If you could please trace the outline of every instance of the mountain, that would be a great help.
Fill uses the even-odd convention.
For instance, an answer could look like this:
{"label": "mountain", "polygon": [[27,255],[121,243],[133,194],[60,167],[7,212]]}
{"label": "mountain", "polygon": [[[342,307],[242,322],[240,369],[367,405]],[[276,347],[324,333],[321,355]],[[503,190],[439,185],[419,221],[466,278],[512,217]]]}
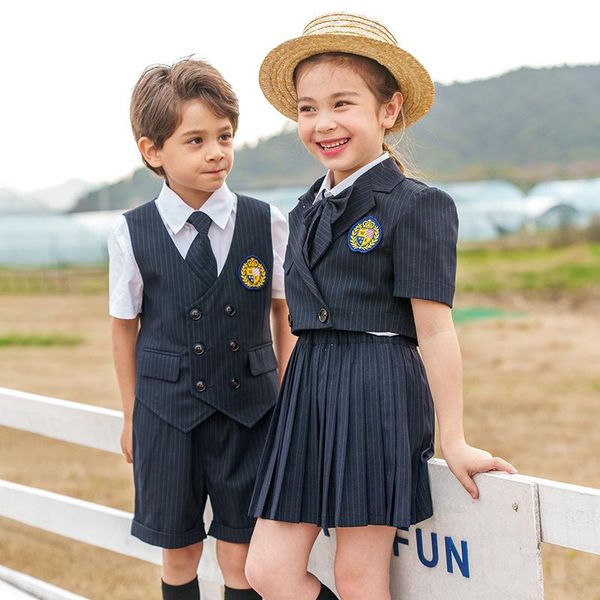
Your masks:
{"label": "mountain", "polygon": [[536,69],[522,68],[491,79],[448,85],[436,85],[436,101],[429,115],[408,131],[414,140],[418,165],[436,177],[462,177],[479,173],[486,177],[508,174],[513,177],[529,173],[540,179],[558,177],[600,175],[600,112],[597,107],[600,94],[600,65],[580,65]]}
{"label": "mountain", "polygon": [[79,198],[92,189],[94,185],[79,179],[73,178],[61,184],[32,192],[19,194],[26,199],[31,200],[47,207],[53,211],[63,212],[72,209],[76,204]]}
{"label": "mountain", "polygon": [[94,189],[81,197],[72,212],[83,212],[101,210],[114,210],[128,208],[136,206],[156,195],[162,184],[162,179],[145,168],[140,168],[131,175],[114,183]]}
{"label": "mountain", "polygon": [[50,213],[48,207],[33,199],[27,198],[24,195],[9,189],[0,189],[0,215],[6,216],[9,215]]}
{"label": "mountain", "polygon": [[[512,181],[525,190],[541,180],[600,176],[600,112],[597,107],[600,94],[600,65],[578,65],[535,69],[522,68],[494,78],[450,85],[436,84],[436,100],[428,115],[405,133],[396,148],[418,168],[410,170],[418,177],[427,180],[448,181],[504,178]],[[323,172],[322,166],[306,152],[294,131],[288,130],[261,140],[254,146],[244,146],[236,151],[234,170],[228,179],[231,188],[248,190],[284,186],[306,186]],[[101,208],[127,208],[153,196],[160,187],[160,180],[147,170],[139,169],[132,176],[89,193],[80,198],[74,210],[97,210]]]}

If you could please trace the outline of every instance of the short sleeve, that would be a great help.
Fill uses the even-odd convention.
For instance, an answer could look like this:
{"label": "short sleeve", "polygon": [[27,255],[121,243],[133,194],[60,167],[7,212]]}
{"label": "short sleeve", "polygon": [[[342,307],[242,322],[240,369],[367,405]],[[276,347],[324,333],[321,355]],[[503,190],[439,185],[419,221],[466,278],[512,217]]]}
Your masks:
{"label": "short sleeve", "polygon": [[111,316],[122,319],[133,319],[140,313],[141,309],[143,293],[143,280],[133,253],[129,231],[125,217],[121,214],[111,229],[108,240],[109,268],[109,312]]}
{"label": "short sleeve", "polygon": [[289,233],[288,224],[285,218],[279,209],[272,205],[270,206],[271,215],[271,226],[273,253],[272,298],[279,299],[285,298],[283,265]]}
{"label": "short sleeve", "polygon": [[458,218],[454,201],[446,192],[432,187],[428,187],[410,198],[400,215],[396,229],[393,244],[394,278],[394,297],[415,298],[436,301],[452,307],[455,289],[456,267],[456,249],[458,233]]}

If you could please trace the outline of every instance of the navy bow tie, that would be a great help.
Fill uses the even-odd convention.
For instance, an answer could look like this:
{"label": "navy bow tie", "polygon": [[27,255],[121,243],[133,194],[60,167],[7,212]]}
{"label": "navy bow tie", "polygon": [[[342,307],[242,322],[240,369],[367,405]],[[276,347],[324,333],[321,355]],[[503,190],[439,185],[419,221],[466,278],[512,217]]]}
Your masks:
{"label": "navy bow tie", "polygon": [[307,234],[303,247],[303,252],[307,264],[311,269],[321,257],[332,241],[332,226],[344,212],[354,186],[349,186],[336,196],[325,197],[325,190],[322,190],[317,200],[305,211],[303,216]]}

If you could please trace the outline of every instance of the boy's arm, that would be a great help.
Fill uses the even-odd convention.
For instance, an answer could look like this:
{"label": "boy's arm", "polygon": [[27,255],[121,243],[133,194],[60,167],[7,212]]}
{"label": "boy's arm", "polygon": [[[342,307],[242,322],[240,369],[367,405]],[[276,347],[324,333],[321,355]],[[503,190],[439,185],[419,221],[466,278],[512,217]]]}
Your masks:
{"label": "boy's arm", "polygon": [[297,339],[291,332],[288,321],[288,307],[285,299],[281,299],[273,298],[271,305],[271,326],[273,334],[274,344],[275,351],[279,365],[279,378],[281,384],[287,365],[288,361]]}
{"label": "boy's arm", "polygon": [[460,350],[449,307],[442,303],[412,298],[411,303],[415,321],[420,350],[432,395],[439,424],[441,448],[449,468],[474,499],[478,498],[479,491],[472,477],[477,473],[493,470],[499,470],[515,473],[516,469],[509,463],[501,458],[492,456],[489,452],[472,447],[466,444],[463,427],[462,372],[462,363]]}
{"label": "boy's arm", "polygon": [[121,447],[127,461],[132,463],[132,418],[135,395],[135,348],[139,327],[139,317],[143,293],[143,280],[133,254],[129,232],[125,217],[121,215],[111,229],[108,240],[109,268],[109,311],[112,317],[112,339],[113,359],[122,401],[124,416],[124,425],[121,440]]}
{"label": "boy's arm", "polygon": [[135,388],[136,372],[135,349],[139,328],[139,317],[132,319],[122,319],[113,317],[111,325],[112,333],[112,345],[113,359],[121,397],[124,416],[123,430],[121,438],[121,447],[127,463],[131,463],[133,459],[132,444],[132,418],[135,399]]}

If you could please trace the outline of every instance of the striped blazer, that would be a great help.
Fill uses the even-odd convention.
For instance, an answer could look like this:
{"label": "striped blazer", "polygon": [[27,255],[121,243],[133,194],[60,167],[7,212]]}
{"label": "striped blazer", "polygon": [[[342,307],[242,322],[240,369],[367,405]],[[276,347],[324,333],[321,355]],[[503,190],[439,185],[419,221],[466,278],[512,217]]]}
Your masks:
{"label": "striped blazer", "polygon": [[417,339],[410,298],[432,300],[452,306],[455,287],[458,222],[456,207],[451,197],[441,190],[404,176],[391,158],[376,165],[354,182],[343,210],[331,224],[326,236],[320,240],[311,261],[307,259],[306,247],[307,227],[305,215],[311,206],[323,179],[318,180],[290,213],[290,236],[284,264],[286,296],[290,310],[290,322],[293,332],[326,328],[355,331],[390,331]]}

